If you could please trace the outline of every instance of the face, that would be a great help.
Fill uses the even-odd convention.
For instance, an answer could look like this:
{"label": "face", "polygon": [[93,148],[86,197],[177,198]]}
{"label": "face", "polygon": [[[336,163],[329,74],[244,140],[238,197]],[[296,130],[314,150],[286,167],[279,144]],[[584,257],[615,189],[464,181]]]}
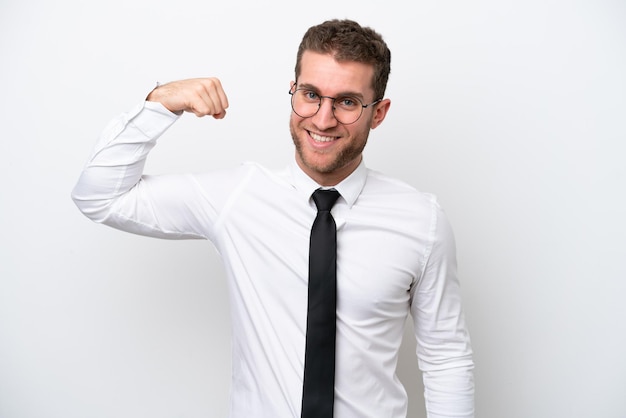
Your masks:
{"label": "face", "polygon": [[[343,125],[334,118],[332,108],[332,99],[323,99],[319,110],[313,117],[303,118],[291,112],[290,129],[296,150],[296,161],[302,170],[322,186],[333,186],[343,180],[356,169],[362,158],[362,152],[366,144],[370,129],[376,128],[383,120],[391,103],[387,98],[376,105],[365,108],[360,118],[353,124]],[[331,55],[305,51],[301,59],[301,71],[297,86],[291,83],[292,90],[302,87],[315,91],[318,95],[334,97],[346,95],[357,96],[365,105],[376,100],[371,84],[373,76],[373,66],[356,62],[336,62]]]}

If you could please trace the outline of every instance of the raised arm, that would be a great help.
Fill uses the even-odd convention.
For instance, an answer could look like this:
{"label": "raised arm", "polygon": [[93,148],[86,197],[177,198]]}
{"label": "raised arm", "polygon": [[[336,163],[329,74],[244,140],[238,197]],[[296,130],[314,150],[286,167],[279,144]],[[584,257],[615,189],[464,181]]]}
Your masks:
{"label": "raised arm", "polygon": [[72,199],[84,215],[95,221],[130,232],[166,238],[197,238],[201,236],[192,222],[197,221],[196,217],[184,212],[193,210],[192,199],[185,203],[186,196],[194,196],[196,184],[186,176],[144,176],[143,171],[148,153],[154,146],[158,138],[186,111],[201,117],[208,115],[221,120],[225,115],[229,103],[218,78],[198,78],[171,82],[155,88],[146,99],[131,111],[120,115],[111,122],[101,135],[93,153],[72,192]]}

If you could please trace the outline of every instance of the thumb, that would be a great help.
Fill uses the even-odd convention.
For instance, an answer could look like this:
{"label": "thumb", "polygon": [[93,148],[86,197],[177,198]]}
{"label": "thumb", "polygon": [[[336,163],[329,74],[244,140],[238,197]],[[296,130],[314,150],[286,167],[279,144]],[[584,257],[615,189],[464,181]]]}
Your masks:
{"label": "thumb", "polygon": [[226,110],[224,110],[211,116],[215,119],[223,119],[226,115]]}

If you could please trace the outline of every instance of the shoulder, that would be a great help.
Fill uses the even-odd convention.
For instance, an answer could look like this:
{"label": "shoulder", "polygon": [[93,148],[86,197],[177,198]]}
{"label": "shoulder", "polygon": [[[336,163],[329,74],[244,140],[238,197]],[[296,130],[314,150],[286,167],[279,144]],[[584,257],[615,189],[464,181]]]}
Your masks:
{"label": "shoulder", "polygon": [[445,211],[442,207],[436,194],[422,191],[404,181],[374,170],[369,169],[366,183],[358,203],[364,207],[372,209],[390,219],[390,222],[399,222],[406,226],[409,230],[415,228],[434,238],[450,237],[452,233],[450,222]]}

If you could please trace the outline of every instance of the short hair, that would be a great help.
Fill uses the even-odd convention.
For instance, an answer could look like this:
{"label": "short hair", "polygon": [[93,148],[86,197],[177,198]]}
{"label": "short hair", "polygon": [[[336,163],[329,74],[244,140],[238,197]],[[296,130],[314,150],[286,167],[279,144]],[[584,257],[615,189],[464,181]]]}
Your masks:
{"label": "short hair", "polygon": [[339,62],[344,61],[352,61],[374,65],[374,76],[371,84],[375,94],[374,99],[383,99],[390,72],[391,53],[382,36],[371,28],[362,26],[357,22],[346,19],[342,20],[333,19],[311,27],[305,33],[298,49],[295,70],[296,81],[301,71],[301,59],[304,52],[308,50],[319,53],[330,54]]}

